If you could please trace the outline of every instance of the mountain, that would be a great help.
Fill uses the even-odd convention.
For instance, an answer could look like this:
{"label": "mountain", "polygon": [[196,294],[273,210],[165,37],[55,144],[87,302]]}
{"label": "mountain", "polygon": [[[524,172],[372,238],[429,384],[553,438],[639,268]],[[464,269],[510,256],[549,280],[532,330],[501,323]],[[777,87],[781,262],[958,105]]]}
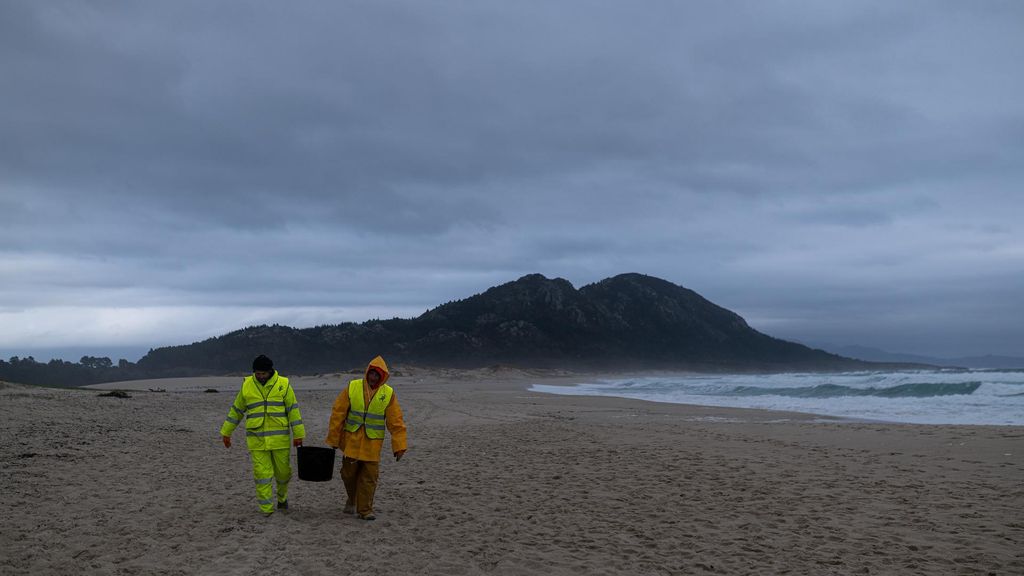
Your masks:
{"label": "mountain", "polygon": [[265,352],[287,373],[327,372],[361,366],[379,353],[390,362],[455,367],[477,367],[495,364],[593,369],[672,369],[769,371],[792,370],[843,370],[869,367],[867,363],[768,336],[750,328],[740,316],[709,301],[693,291],[658,278],[637,274],[623,274],[577,289],[563,279],[531,274],[465,299],[443,304],[414,319],[375,320],[299,329],[276,325],[250,327],[198,343],[150,350],[134,367],[151,377],[240,372],[247,371],[253,357]]}
{"label": "mountain", "polygon": [[885,351],[877,348],[853,345],[847,346],[822,345],[821,348],[843,356],[873,362],[889,362],[926,364],[934,366],[980,369],[1024,369],[1024,358],[992,355],[944,358]]}

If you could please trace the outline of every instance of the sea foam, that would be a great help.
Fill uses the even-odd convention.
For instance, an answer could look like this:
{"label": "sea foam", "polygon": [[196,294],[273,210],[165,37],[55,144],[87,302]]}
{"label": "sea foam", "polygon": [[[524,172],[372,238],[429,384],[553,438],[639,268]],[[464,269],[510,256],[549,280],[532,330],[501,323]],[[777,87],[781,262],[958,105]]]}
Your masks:
{"label": "sea foam", "polygon": [[548,393],[613,396],[662,402],[802,412],[860,420],[873,420],[908,423],[949,424],[1024,425],[1024,370],[916,370],[831,373],[798,373],[755,375],[685,375],[610,379],[601,379],[571,387],[536,385],[531,390]]}

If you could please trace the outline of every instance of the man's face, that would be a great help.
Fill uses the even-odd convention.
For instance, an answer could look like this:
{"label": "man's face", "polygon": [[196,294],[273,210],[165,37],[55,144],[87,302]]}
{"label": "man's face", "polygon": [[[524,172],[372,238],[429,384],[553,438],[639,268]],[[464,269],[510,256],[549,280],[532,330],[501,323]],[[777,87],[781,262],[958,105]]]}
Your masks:
{"label": "man's face", "polygon": [[381,374],[376,370],[369,370],[367,374],[368,383],[372,387],[378,386],[381,380]]}
{"label": "man's face", "polygon": [[254,371],[254,378],[262,384],[267,382],[274,372],[270,371]]}

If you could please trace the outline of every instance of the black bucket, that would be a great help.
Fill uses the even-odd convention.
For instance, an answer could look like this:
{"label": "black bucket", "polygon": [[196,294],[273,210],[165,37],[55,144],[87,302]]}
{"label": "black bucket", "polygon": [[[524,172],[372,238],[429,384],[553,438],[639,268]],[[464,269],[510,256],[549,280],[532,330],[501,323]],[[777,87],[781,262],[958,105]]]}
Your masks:
{"label": "black bucket", "polygon": [[298,476],[300,480],[316,482],[328,481],[332,479],[335,457],[335,448],[299,446],[297,450],[298,456]]}

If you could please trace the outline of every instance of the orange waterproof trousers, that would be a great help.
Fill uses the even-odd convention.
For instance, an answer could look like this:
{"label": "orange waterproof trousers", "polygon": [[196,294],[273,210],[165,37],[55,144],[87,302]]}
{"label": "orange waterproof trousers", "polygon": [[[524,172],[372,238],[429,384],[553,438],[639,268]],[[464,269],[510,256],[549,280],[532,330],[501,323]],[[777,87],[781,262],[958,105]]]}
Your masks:
{"label": "orange waterproof trousers", "polygon": [[347,497],[346,505],[353,504],[359,516],[364,517],[373,514],[373,502],[379,474],[379,462],[366,461],[345,457],[342,460],[341,475]]}

